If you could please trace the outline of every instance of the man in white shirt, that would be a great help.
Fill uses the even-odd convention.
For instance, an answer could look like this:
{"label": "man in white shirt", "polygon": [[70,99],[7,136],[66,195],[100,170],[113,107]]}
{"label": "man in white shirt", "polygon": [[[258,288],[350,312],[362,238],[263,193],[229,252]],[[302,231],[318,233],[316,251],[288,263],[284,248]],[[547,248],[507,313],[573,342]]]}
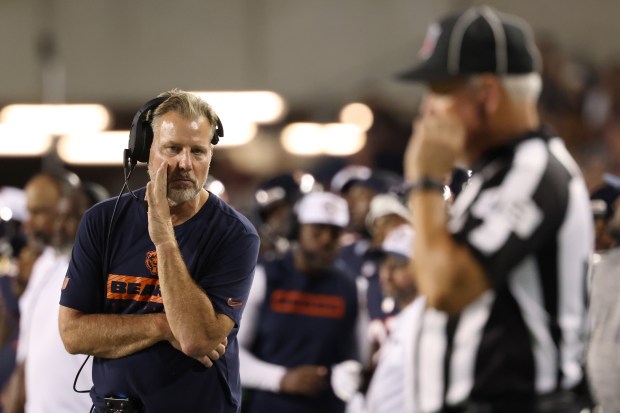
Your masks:
{"label": "man in white shirt", "polygon": [[[92,404],[88,394],[79,394],[73,390],[73,383],[85,357],[72,355],[67,352],[60,338],[58,327],[58,318],[60,294],[68,267],[71,248],[80,218],[89,206],[84,193],[77,189],[71,189],[59,202],[58,209],[51,241],[52,245],[46,247],[34,266],[26,289],[20,300],[20,329],[17,354],[18,372],[24,372],[18,384],[20,392],[25,390],[25,406],[15,399],[8,412],[19,411],[23,406],[26,413],[40,413],[53,411],[68,413],[80,413],[89,411]],[[89,361],[80,374],[76,389],[88,392],[92,385],[91,370],[92,362]]]}
{"label": "man in white shirt", "polygon": [[347,406],[347,413],[379,413],[383,412],[402,413],[413,411],[412,393],[407,389],[414,387],[412,369],[415,362],[413,358],[416,332],[425,306],[423,297],[416,298],[417,291],[415,285],[411,262],[413,258],[412,249],[414,234],[413,228],[406,223],[388,232],[381,249],[385,255],[380,268],[380,280],[384,295],[392,297],[400,311],[391,324],[391,330],[386,342],[381,346],[378,364],[372,378],[365,397],[359,392]]}

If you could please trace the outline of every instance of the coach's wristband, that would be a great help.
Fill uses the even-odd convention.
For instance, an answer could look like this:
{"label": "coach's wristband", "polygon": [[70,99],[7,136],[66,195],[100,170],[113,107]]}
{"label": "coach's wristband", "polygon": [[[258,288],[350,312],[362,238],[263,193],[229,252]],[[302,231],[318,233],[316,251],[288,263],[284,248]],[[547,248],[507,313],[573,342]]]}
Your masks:
{"label": "coach's wristband", "polygon": [[405,190],[406,195],[409,196],[411,193],[419,191],[436,191],[443,194],[444,190],[444,184],[440,181],[426,176],[421,178],[406,185]]}

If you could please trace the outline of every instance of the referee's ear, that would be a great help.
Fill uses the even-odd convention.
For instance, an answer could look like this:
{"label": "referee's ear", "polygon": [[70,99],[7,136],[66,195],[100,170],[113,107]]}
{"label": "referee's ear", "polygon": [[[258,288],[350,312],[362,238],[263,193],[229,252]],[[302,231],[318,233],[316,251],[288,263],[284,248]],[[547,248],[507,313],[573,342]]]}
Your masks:
{"label": "referee's ear", "polygon": [[477,83],[478,83],[476,93],[480,103],[481,109],[483,107],[485,119],[495,115],[499,109],[504,99],[507,101],[509,97],[507,92],[504,88],[499,77],[492,74],[483,74],[479,76]]}

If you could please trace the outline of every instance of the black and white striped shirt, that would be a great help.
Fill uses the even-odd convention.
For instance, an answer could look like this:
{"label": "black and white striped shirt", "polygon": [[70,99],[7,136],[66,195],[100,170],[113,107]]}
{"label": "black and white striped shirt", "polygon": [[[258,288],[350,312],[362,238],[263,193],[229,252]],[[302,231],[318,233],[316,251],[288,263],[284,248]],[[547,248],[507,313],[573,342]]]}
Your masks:
{"label": "black and white striped shirt", "polygon": [[465,244],[485,269],[492,287],[455,318],[430,308],[425,311],[415,346],[413,398],[418,412],[435,412],[448,405],[458,405],[468,400],[494,403],[521,402],[535,396],[573,387],[582,380],[583,333],[585,326],[585,283],[587,262],[593,245],[592,222],[587,190],[578,167],[559,138],[551,137],[542,130],[516,138],[512,143],[487,154],[475,169],[470,182],[452,207],[449,228],[457,242]]}

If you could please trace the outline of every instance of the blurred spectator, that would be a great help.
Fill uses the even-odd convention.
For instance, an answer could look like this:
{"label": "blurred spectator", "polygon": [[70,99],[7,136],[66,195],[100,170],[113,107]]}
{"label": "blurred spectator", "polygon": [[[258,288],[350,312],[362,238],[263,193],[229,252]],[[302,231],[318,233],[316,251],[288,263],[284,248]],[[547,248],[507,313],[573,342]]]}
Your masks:
{"label": "blurred spectator", "polygon": [[[50,243],[53,230],[53,223],[56,217],[57,205],[62,191],[60,182],[52,176],[47,174],[39,174],[32,177],[27,183],[24,191],[26,208],[28,216],[25,224],[26,238],[26,244],[20,249],[16,259],[15,269],[10,271],[15,274],[2,280],[9,281],[12,289],[4,289],[3,294],[5,306],[11,318],[10,322],[14,327],[8,347],[4,347],[2,355],[2,364],[8,368],[2,372],[5,380],[13,374],[15,363],[15,349],[19,311],[17,307],[17,300],[22,294],[26,287],[35,263],[39,258],[45,246]],[[5,384],[8,388],[5,392],[10,392],[10,388],[17,385],[17,381],[13,380]],[[19,395],[23,403],[25,395]]]}
{"label": "blurred spectator", "polygon": [[594,267],[591,279],[590,304],[589,313],[591,331],[586,364],[591,390],[596,403],[602,408],[602,412],[620,412],[620,367],[619,363],[620,347],[618,342],[620,330],[620,277],[620,208],[616,208],[609,227],[613,240],[613,248],[600,255],[598,263]]}
{"label": "blurred spectator", "polygon": [[[371,237],[367,242],[359,241],[354,244],[361,252],[362,245],[366,247],[362,254],[362,264],[356,273],[352,273],[356,280],[360,293],[363,294],[362,300],[365,305],[361,310],[369,320],[369,325],[366,333],[362,339],[369,345],[362,354],[365,366],[371,370],[374,366],[370,357],[376,352],[387,336],[389,318],[399,312],[392,296],[385,296],[382,290],[379,274],[379,266],[382,257],[381,249],[387,234],[395,228],[409,221],[409,212],[406,206],[393,194],[379,194],[372,199],[366,220],[366,224]],[[343,261],[341,256],[338,261],[351,273],[352,269]]]}
{"label": "blurred spectator", "polygon": [[34,175],[25,186],[26,201],[29,217],[26,223],[27,242],[20,252],[18,263],[18,270],[15,280],[15,292],[20,297],[27,285],[34,265],[46,246],[50,245],[57,213],[58,204],[63,192],[63,183],[56,177],[45,173]]}
{"label": "blurred spectator", "polygon": [[354,277],[360,275],[365,261],[364,256],[371,246],[371,237],[367,223],[367,218],[372,200],[376,195],[385,193],[400,186],[403,178],[391,172],[385,171],[373,171],[366,167],[357,165],[348,165],[333,176],[331,183],[331,191],[340,195],[346,199],[349,211],[350,219],[347,232],[342,240],[343,247],[339,255],[339,261],[345,262],[348,272]]}
{"label": "blurred spectator", "polygon": [[595,237],[595,252],[602,252],[610,248],[613,242],[613,240],[607,231],[608,215],[608,207],[606,202],[601,199],[592,199],[591,203],[591,207],[593,214]]}
{"label": "blurred spectator", "polygon": [[23,225],[27,218],[28,214],[26,206],[26,200],[25,191],[21,189],[13,187],[4,187],[0,189],[0,274],[12,273],[15,269],[13,260],[6,261],[10,258],[15,258],[26,243],[26,238]]}
{"label": "blurred spectator", "polygon": [[[86,412],[92,405],[89,395],[75,393],[72,387],[78,371],[84,360],[83,356],[70,355],[65,349],[58,330],[58,320],[60,293],[68,266],[73,243],[81,217],[91,204],[86,192],[79,188],[66,188],[59,202],[57,216],[54,222],[53,232],[50,240],[52,247],[46,248],[40,259],[35,265],[30,281],[20,301],[20,327],[17,358],[18,362],[9,396],[10,402],[8,412],[21,412],[24,408],[26,413],[42,413],[47,411]],[[92,386],[90,363],[81,374],[77,388],[88,391]],[[26,394],[26,400],[21,399],[22,394]]]}
{"label": "blurred spectator", "polygon": [[271,257],[281,255],[289,250],[291,241],[296,235],[296,229],[293,211],[294,205],[303,194],[310,192],[317,187],[314,177],[308,173],[298,172],[282,174],[270,178],[260,184],[255,193],[256,208],[259,221],[257,225],[258,232],[261,239],[260,257]]}
{"label": "blurred spectator", "polygon": [[414,365],[413,352],[416,326],[420,321],[423,313],[424,299],[416,300],[417,290],[411,262],[413,255],[413,243],[414,231],[410,225],[404,224],[390,231],[382,244],[381,283],[384,293],[394,298],[396,306],[401,310],[393,322],[389,337],[381,349],[378,364],[365,397],[360,392],[353,398],[347,407],[347,413],[384,412],[398,413],[414,411],[414,403],[406,396],[411,393],[405,389],[411,385],[407,371]]}
{"label": "blurred spectator", "polygon": [[609,183],[606,183],[591,194],[591,206],[593,214],[595,234],[595,251],[600,252],[605,251],[611,247],[613,243],[613,239],[610,233],[609,224],[611,219],[614,215],[616,202],[620,195],[620,188]]}
{"label": "blurred spectator", "polygon": [[413,258],[413,243],[414,231],[410,224],[402,224],[390,230],[381,246],[382,258],[380,269],[380,279],[382,290],[385,296],[393,298],[396,308],[401,310],[410,304],[415,298],[417,294],[417,289],[415,283],[415,276],[410,262]]}
{"label": "blurred spectator", "polygon": [[357,291],[353,281],[333,266],[339,246],[339,235],[349,221],[346,202],[337,195],[325,192],[312,192],[302,198],[295,209],[299,224],[298,243],[284,256],[265,260],[262,266],[257,266],[252,289],[246,306],[243,325],[239,332],[242,385],[253,391],[247,392],[243,402],[244,410],[250,413],[261,412],[313,413],[317,412],[336,413],[344,411],[344,402],[335,395],[356,388],[359,370],[354,370],[352,379],[330,387],[330,373],[341,370],[349,360],[355,365],[356,349]]}
{"label": "blurred spectator", "polygon": [[407,210],[394,195],[386,195],[390,191],[399,188],[402,183],[402,177],[389,171],[374,170],[358,165],[349,165],[334,175],[330,185],[332,192],[339,193],[346,199],[351,219],[347,234],[341,241],[344,245],[339,253],[336,265],[355,279],[360,295],[360,317],[362,328],[360,340],[361,352],[360,356],[367,374],[374,368],[371,357],[385,337],[385,322],[388,316],[394,313],[394,305],[391,299],[384,300],[379,283],[377,252],[390,228],[407,221],[409,215]]}
{"label": "blurred spectator", "polygon": [[[33,273],[47,274],[54,267],[52,258],[54,254],[51,244],[58,218],[58,207],[63,194],[75,181],[69,180],[77,177],[73,175],[54,175],[46,173],[40,173],[33,176],[27,183],[24,190],[28,217],[25,223],[26,243],[20,251],[17,260],[15,276],[11,277],[13,300],[19,299],[19,327],[30,322],[27,315],[22,314],[23,306],[32,299],[25,292]],[[7,385],[5,392],[10,397],[8,413],[21,411],[19,407],[25,405],[25,396],[21,382],[23,375],[23,369],[16,369],[12,374],[10,381]],[[56,321],[53,326],[58,326]]]}
{"label": "blurred spectator", "polygon": [[[27,214],[25,192],[19,188],[5,187],[0,190],[0,392],[2,392],[15,367],[15,362],[19,317],[18,301],[13,287],[14,277],[17,270],[16,258],[25,242],[22,223],[26,220]],[[0,413],[4,410],[0,402]]]}
{"label": "blurred spectator", "polygon": [[4,388],[7,384],[15,368],[15,363],[19,317],[19,313],[17,300],[12,291],[11,280],[11,276],[0,276],[0,394],[2,394],[0,401],[0,412],[3,412],[4,402],[6,395]]}
{"label": "blurred spectator", "polygon": [[369,238],[368,230],[366,226],[366,217],[368,213],[371,201],[375,195],[382,193],[386,193],[392,189],[398,187],[402,182],[402,177],[392,172],[380,170],[372,170],[366,167],[357,165],[350,165],[337,172],[332,179],[330,187],[332,192],[340,195],[347,200],[350,215],[349,232],[352,235],[351,240],[353,242],[359,239]]}

